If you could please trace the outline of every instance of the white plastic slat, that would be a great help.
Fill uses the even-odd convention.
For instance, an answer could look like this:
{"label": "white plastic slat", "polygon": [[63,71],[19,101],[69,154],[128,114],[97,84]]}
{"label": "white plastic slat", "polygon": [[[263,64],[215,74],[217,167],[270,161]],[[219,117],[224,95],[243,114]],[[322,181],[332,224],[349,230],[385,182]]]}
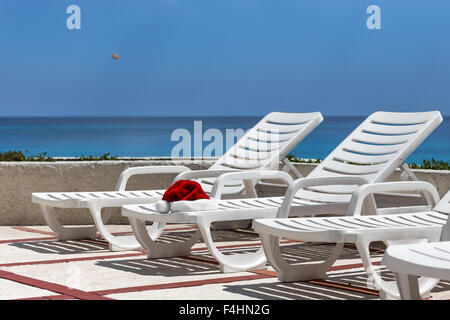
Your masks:
{"label": "white plastic slat", "polygon": [[285,219],[278,219],[276,220],[266,221],[265,219],[264,223],[269,227],[275,229],[294,231],[306,231],[304,232],[313,231],[320,231],[323,229],[311,227],[307,225],[299,224],[295,224],[295,225],[291,222]]}
{"label": "white plastic slat", "polygon": [[[314,170],[308,177],[339,177],[346,176],[342,173],[340,173],[332,171],[324,170],[323,166],[322,168],[321,166],[320,170]],[[374,174],[371,174],[367,175],[362,175],[358,177],[362,177],[368,180],[368,181],[372,181],[372,180],[375,175]]]}
{"label": "white plastic slat", "polygon": [[[244,187],[243,183],[242,185],[230,186],[224,186],[224,190],[223,193],[226,194],[230,194],[239,193]],[[208,194],[210,194],[212,191],[213,186],[209,184],[202,184],[202,187],[204,191]]]}
{"label": "white plastic slat", "polygon": [[402,216],[404,217],[399,216],[394,220],[401,222],[405,221],[403,222],[409,223],[415,225],[423,225],[430,226],[442,224],[439,222],[437,223],[426,217],[422,216],[421,217],[415,216]]}
{"label": "white plastic slat", "polygon": [[347,185],[334,185],[329,186],[311,187],[310,187],[306,189],[324,193],[344,194],[352,194],[357,188],[357,186]]}
{"label": "white plastic slat", "polygon": [[[216,180],[216,178],[200,178],[202,179],[198,179],[197,181],[202,184],[213,186]],[[242,181],[240,180],[234,180],[236,181],[231,181],[223,186],[227,187],[239,187],[243,185]]]}
{"label": "white plastic slat", "polygon": [[317,223],[311,223],[308,219],[302,218],[304,219],[278,219],[273,221],[277,222],[283,226],[294,229],[299,228],[301,228],[310,231],[321,231],[329,229],[329,228]]}
{"label": "white plastic slat", "polygon": [[231,150],[227,155],[227,156],[222,159],[218,162],[215,164],[221,164],[223,163],[231,165],[240,165],[251,168],[251,167],[256,168],[261,167],[262,165],[261,161],[251,159],[247,158],[243,158],[235,153],[233,149],[232,152]]}
{"label": "white plastic slat", "polygon": [[280,207],[282,202],[280,200],[278,204],[276,201],[270,201],[270,199],[262,198],[260,198],[254,201],[258,202],[257,203],[271,207]]}
{"label": "white plastic slat", "polygon": [[306,127],[307,122],[305,123],[300,124],[296,125],[282,125],[265,122],[261,123],[258,127],[258,131],[275,133],[286,134],[295,132],[301,130]]}
{"label": "white plastic slat", "polygon": [[317,120],[318,116],[320,116],[320,113],[316,112],[306,113],[294,113],[276,112],[272,112],[270,113],[264,117],[263,121],[267,121],[285,124],[300,123],[309,121],[313,121]]}
{"label": "white plastic slat", "polygon": [[227,163],[221,163],[221,167],[224,168],[234,169],[239,170],[252,170],[257,169],[262,167],[262,165],[261,164],[257,164],[250,162],[239,161],[235,161],[231,162],[231,161]]}
{"label": "white plastic slat", "polygon": [[85,199],[87,198],[87,195],[83,195],[82,193],[76,193],[74,194],[80,198]]}
{"label": "white plastic slat", "polygon": [[255,151],[260,151],[265,153],[270,152],[275,152],[282,147],[285,142],[283,143],[271,143],[259,142],[252,140],[247,139],[247,140],[243,142],[245,143],[239,144],[238,148],[245,149],[249,149]]}
{"label": "white plastic slat", "polygon": [[341,203],[350,201],[351,195],[330,194],[315,192],[303,189],[304,190],[300,190],[296,193],[296,197],[301,199],[318,202],[325,203]]}
{"label": "white plastic slat", "polygon": [[349,141],[343,148],[343,150],[346,150],[350,152],[354,152],[362,154],[376,155],[380,155],[389,154],[395,153],[402,149],[402,145],[372,145],[360,143],[352,141]]}
{"label": "white plastic slat", "polygon": [[51,193],[45,194],[41,193],[36,195],[35,196],[45,200],[51,200],[49,201],[60,200],[70,200],[71,198],[64,195],[65,194],[57,193]]}
{"label": "white plastic slat", "polygon": [[78,200],[83,199],[75,193],[61,193],[60,196],[64,196],[69,199],[74,200]]}
{"label": "white plastic slat", "polygon": [[367,228],[371,229],[379,227],[380,226],[376,224],[372,221],[364,220],[360,220],[356,217],[345,217],[338,220],[343,223],[348,223],[352,225],[356,225],[360,227],[358,228]]}
{"label": "white plastic slat", "polygon": [[373,230],[374,226],[369,224],[365,224],[359,223],[355,220],[350,218],[351,219],[342,219],[330,218],[326,218],[322,221],[327,221],[341,228],[346,229],[358,230],[359,229],[366,229],[368,228]]}
{"label": "white plastic slat", "polygon": [[312,232],[313,232],[315,227],[318,231],[325,231],[331,229],[343,230],[344,228],[332,222],[323,220],[313,220],[301,221],[298,219],[294,220],[293,219],[291,223],[286,222],[286,225],[293,227],[299,226],[304,227],[308,226]]}
{"label": "white plastic slat", "polygon": [[439,224],[443,223],[447,221],[448,216],[449,215],[436,212],[434,212],[434,208],[431,212],[418,215],[414,215],[414,216],[420,217],[431,223]]}
{"label": "white plastic slat", "polygon": [[270,143],[277,143],[284,142],[296,137],[299,133],[297,131],[289,134],[277,134],[271,133],[271,134],[255,130],[251,130],[248,134],[248,138],[252,140],[264,141]]}
{"label": "white plastic slat", "polygon": [[[380,216],[374,216],[367,218],[367,219],[383,225],[387,225],[385,226],[390,228],[395,227],[405,227],[405,222],[399,223],[391,219],[389,220],[386,219],[386,217]],[[364,216],[363,218],[365,218]]]}
{"label": "white plastic slat", "polygon": [[419,123],[429,121],[435,119],[439,115],[439,111],[417,112],[411,112],[407,113],[397,112],[392,112],[381,111],[373,113],[370,117],[370,120],[380,122],[394,124],[406,124]]}
{"label": "white plastic slat", "polygon": [[222,201],[219,203],[219,207],[224,209],[226,210],[230,210],[242,209],[242,207],[240,205],[226,201]]}
{"label": "white plastic slat", "polygon": [[252,160],[248,160],[236,158],[231,156],[232,155],[228,155],[228,156],[224,158],[219,162],[215,163],[215,168],[222,168],[248,170],[252,170],[261,168],[263,165],[262,163]]}
{"label": "white plastic slat", "polygon": [[[338,224],[332,219],[316,218],[310,219],[312,218],[306,218],[307,222],[311,224],[316,224],[326,229],[336,230],[345,230],[350,228],[347,226],[343,226],[342,224]],[[295,223],[299,221],[300,220],[296,220],[292,222]],[[356,227],[352,227],[349,229],[357,229]]]}
{"label": "white plastic slat", "polygon": [[269,206],[264,206],[266,205],[257,202],[253,203],[253,201],[256,199],[247,199],[251,201],[244,202],[235,199],[231,199],[229,200],[223,200],[219,203],[223,203],[230,206],[234,206],[237,209],[248,209],[265,208],[269,208]]}
{"label": "white plastic slat", "polygon": [[348,162],[360,164],[371,164],[384,163],[389,161],[392,160],[392,154],[380,155],[367,155],[357,154],[343,150],[337,150],[333,155],[333,160],[344,162]]}
{"label": "white plastic slat", "polygon": [[372,134],[364,132],[360,132],[357,137],[354,137],[353,139],[367,143],[378,144],[387,145],[398,144],[402,144],[407,142],[415,136],[413,134],[405,135],[384,135]]}
{"label": "white plastic slat", "polygon": [[292,205],[306,206],[319,204],[317,202],[311,201],[306,200],[298,198],[294,198],[292,203],[294,204]]}
{"label": "white plastic slat", "polygon": [[284,197],[272,197],[268,198],[262,198],[264,199],[271,203],[277,204],[281,205],[284,200]]}
{"label": "white plastic slat", "polygon": [[427,124],[402,125],[403,126],[397,125],[380,124],[371,122],[365,124],[362,131],[372,133],[383,135],[402,135],[413,134],[417,132],[423,128]]}
{"label": "white plastic slat", "polygon": [[[422,264],[425,262],[432,262],[428,264],[432,267],[444,269],[450,269],[450,242],[443,243],[432,243],[424,245],[410,246],[407,247],[408,253],[408,259],[411,263]],[[446,277],[442,279],[449,279],[450,275],[447,270],[445,274]]]}
{"label": "white plastic slat", "polygon": [[402,217],[394,216],[385,215],[387,216],[382,216],[382,219],[387,223],[391,222],[394,223],[408,227],[418,226],[422,225],[429,226],[430,224],[423,222],[425,223],[419,223],[410,217],[406,216]]}
{"label": "white plastic slat", "polygon": [[358,165],[354,164],[346,163],[331,160],[323,167],[331,171],[338,172],[347,175],[366,175],[376,173],[385,166],[383,164],[367,165]]}
{"label": "white plastic slat", "polygon": [[271,155],[278,155],[278,152],[258,152],[250,150],[246,150],[241,148],[235,148],[230,154],[230,155],[239,157],[240,159],[261,160],[269,159]]}

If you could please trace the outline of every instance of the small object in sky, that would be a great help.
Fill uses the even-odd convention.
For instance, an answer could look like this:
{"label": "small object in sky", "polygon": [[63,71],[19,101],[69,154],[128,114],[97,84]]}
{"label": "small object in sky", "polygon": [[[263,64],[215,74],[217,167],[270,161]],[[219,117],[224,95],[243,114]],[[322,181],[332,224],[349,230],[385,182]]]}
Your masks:
{"label": "small object in sky", "polygon": [[116,60],[120,59],[119,58],[118,54],[114,53],[113,53],[112,57]]}

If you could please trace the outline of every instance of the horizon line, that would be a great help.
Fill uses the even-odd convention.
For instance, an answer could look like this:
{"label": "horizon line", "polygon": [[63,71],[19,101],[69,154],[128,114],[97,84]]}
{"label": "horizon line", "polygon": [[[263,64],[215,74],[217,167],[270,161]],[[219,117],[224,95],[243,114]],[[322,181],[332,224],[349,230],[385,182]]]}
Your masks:
{"label": "horizon line", "polygon": [[[0,116],[0,119],[17,118],[131,118],[193,118],[248,118],[263,117],[268,114],[263,115],[183,115],[179,116],[165,115],[130,115],[132,116],[124,115],[109,116],[98,115],[94,115],[90,116],[86,115],[64,115],[66,116],[58,115],[54,115],[38,116],[34,115],[26,116],[24,115]],[[353,117],[357,118],[369,116],[371,114],[353,115],[341,115],[327,114],[321,113],[325,117]],[[443,117],[450,117],[450,114],[442,114]]]}

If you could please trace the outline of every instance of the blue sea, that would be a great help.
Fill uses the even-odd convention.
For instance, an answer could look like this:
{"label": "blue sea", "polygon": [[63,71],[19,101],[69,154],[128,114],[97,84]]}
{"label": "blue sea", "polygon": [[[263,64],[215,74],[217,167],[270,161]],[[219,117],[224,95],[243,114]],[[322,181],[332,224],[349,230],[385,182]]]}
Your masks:
{"label": "blue sea", "polygon": [[[202,133],[211,128],[219,129],[225,138],[227,129],[249,129],[260,120],[260,117],[176,117],[106,118],[95,117],[89,118],[53,118],[0,118],[0,151],[19,150],[24,152],[28,155],[34,155],[44,152],[53,157],[99,156],[108,153],[119,156],[128,157],[170,157],[172,150],[179,140],[171,141],[171,135],[174,130],[179,128],[194,132],[194,121],[202,121]],[[318,158],[322,159],[332,151],[364,118],[360,117],[328,117],[290,153],[302,158]],[[423,159],[450,160],[450,117],[446,117],[440,125],[406,161],[419,163]],[[203,141],[203,149],[210,143],[210,141]],[[226,145],[224,140],[223,148],[225,151]]]}

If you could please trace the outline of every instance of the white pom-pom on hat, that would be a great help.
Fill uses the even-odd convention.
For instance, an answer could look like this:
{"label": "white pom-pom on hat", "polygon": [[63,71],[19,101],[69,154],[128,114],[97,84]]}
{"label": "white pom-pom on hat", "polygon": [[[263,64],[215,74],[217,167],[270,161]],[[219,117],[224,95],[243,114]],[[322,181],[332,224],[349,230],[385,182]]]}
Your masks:
{"label": "white pom-pom on hat", "polygon": [[161,213],[167,213],[169,212],[171,208],[171,204],[168,201],[164,200],[159,200],[155,205],[155,209]]}

